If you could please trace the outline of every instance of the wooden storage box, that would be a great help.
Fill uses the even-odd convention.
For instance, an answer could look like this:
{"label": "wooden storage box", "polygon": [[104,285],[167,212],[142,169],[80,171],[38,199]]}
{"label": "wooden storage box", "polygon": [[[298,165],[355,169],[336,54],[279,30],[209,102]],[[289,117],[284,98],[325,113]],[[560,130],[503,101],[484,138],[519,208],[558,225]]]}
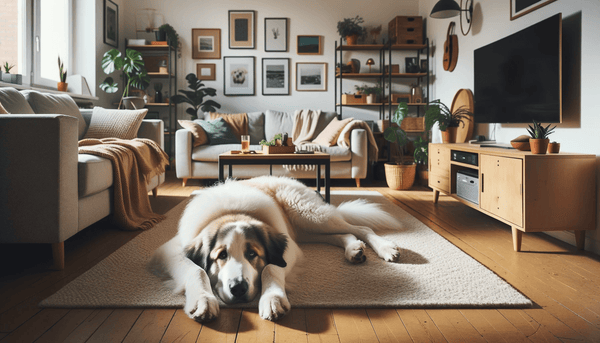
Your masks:
{"label": "wooden storage box", "polygon": [[295,149],[295,148],[294,144],[290,146],[262,146],[263,150],[263,154],[289,154],[294,153]]}
{"label": "wooden storage box", "polygon": [[406,131],[418,132],[422,132],[425,131],[425,118],[423,117],[405,117],[402,122],[401,124],[401,128]]}
{"label": "wooden storage box", "polygon": [[423,44],[423,21],[421,16],[397,16],[389,22],[388,27],[389,37],[393,44]]}
{"label": "wooden storage box", "polygon": [[[396,74],[400,73],[400,71],[399,64],[392,64],[392,69],[391,73]],[[389,73],[389,65],[386,65],[384,69],[385,74],[386,73]]]}
{"label": "wooden storage box", "polygon": [[411,94],[405,93],[394,93],[396,94],[391,94],[392,103],[396,103],[403,102],[411,103],[412,102],[412,98]]}
{"label": "wooden storage box", "polygon": [[342,105],[355,104],[359,104],[366,103],[366,95],[362,94],[361,95],[351,94],[342,94]]}

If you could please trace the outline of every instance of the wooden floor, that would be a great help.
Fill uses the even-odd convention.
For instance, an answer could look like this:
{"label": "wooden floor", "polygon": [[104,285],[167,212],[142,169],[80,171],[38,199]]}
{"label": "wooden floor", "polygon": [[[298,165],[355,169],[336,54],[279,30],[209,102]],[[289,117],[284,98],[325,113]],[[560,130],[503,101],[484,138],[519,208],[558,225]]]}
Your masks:
{"label": "wooden floor", "polygon": [[[139,232],[124,232],[113,229],[108,221],[101,221],[66,241],[66,267],[64,271],[49,271],[51,248],[45,245],[0,245],[0,342],[247,342],[554,342],[600,342],[600,258],[596,255],[577,251],[573,247],[543,234],[524,234],[521,254],[512,251],[511,228],[445,196],[434,207],[430,190],[417,187],[410,191],[390,191],[382,183],[372,183],[362,190],[377,190],[471,256],[506,280],[536,303],[529,309],[336,309],[332,310],[294,309],[277,323],[261,320],[256,311],[223,310],[219,319],[207,325],[201,325],[187,318],[181,310],[169,309],[132,310],[128,309],[39,309],[36,304],[53,293],[136,236]],[[160,189],[158,198],[151,201],[156,212],[165,213],[202,185],[199,181],[190,181],[187,188],[182,188],[179,180],[169,173],[167,181]],[[334,181],[334,189],[354,188],[353,181]]]}

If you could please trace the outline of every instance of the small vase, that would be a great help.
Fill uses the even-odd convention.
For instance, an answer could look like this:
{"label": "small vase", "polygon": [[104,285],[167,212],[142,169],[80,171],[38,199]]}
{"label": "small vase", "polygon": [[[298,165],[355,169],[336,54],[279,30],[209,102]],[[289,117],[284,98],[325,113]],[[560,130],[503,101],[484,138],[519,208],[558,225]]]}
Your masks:
{"label": "small vase", "polygon": [[62,92],[66,92],[68,88],[68,84],[64,82],[58,82],[57,85],[57,90]]}
{"label": "small vase", "polygon": [[529,143],[530,141],[530,146],[532,154],[546,154],[548,148],[549,140],[550,139],[536,139],[530,138]]}
{"label": "small vase", "polygon": [[358,40],[359,35],[358,34],[354,34],[352,35],[346,36],[347,45],[356,45]]}
{"label": "small vase", "polygon": [[162,100],[162,95],[161,91],[156,91],[154,99],[155,104],[156,103],[162,103],[163,99]]}
{"label": "small vase", "polygon": [[457,134],[458,127],[446,127],[448,128],[444,131],[440,131],[442,132],[442,137],[443,143],[455,143]]}
{"label": "small vase", "polygon": [[366,100],[367,104],[371,104],[376,103],[377,97],[377,95],[375,94],[369,94],[366,98]]}
{"label": "small vase", "polygon": [[560,143],[549,143],[548,146],[547,152],[550,153],[559,153],[560,149]]}

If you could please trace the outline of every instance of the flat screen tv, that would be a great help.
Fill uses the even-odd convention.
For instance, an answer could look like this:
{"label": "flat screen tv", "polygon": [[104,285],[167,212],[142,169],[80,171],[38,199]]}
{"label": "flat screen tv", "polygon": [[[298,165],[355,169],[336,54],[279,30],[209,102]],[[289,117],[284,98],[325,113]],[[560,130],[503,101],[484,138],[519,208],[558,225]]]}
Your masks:
{"label": "flat screen tv", "polygon": [[534,120],[545,123],[557,123],[562,121],[562,91],[561,87],[562,71],[561,59],[562,15],[557,14],[518,32],[475,50],[474,55],[474,106],[475,121],[479,123],[530,123]]}

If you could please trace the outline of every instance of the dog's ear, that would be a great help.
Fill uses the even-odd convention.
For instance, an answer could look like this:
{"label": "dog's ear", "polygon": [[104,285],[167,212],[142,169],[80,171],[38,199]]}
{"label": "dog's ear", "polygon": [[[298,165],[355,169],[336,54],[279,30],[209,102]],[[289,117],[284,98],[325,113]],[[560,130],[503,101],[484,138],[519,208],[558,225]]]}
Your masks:
{"label": "dog's ear", "polygon": [[283,268],[287,266],[287,264],[284,259],[283,255],[287,246],[287,236],[281,233],[275,234],[269,233],[267,241],[267,264],[273,264]]}
{"label": "dog's ear", "polygon": [[207,266],[207,255],[205,251],[207,249],[203,249],[203,245],[202,238],[198,235],[184,250],[185,256],[197,265],[206,270]]}

